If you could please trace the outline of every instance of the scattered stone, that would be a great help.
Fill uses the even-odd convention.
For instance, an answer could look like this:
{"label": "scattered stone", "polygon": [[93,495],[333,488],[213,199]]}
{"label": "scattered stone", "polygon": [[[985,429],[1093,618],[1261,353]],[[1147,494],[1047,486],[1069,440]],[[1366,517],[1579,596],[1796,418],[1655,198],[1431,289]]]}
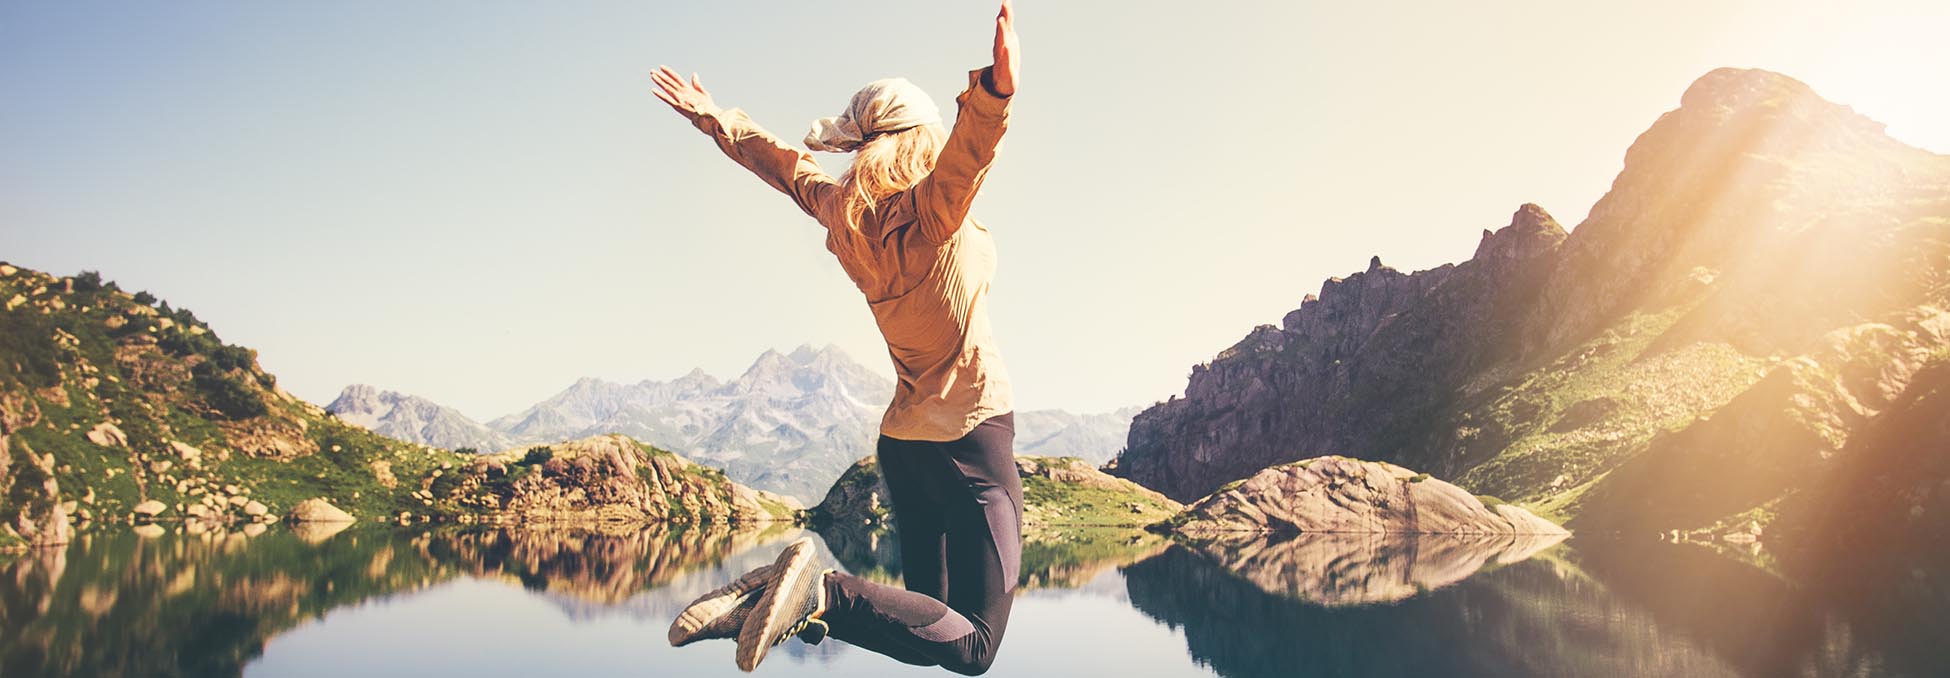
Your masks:
{"label": "scattered stone", "polygon": [[247,502],[243,508],[245,514],[251,516],[260,516],[268,514],[268,507],[258,501],[252,500]]}
{"label": "scattered stone", "polygon": [[177,455],[186,462],[197,461],[202,456],[202,452],[197,448],[181,441],[172,441],[170,445]]}
{"label": "scattered stone", "polygon": [[117,426],[109,422],[102,422],[90,429],[86,434],[86,438],[97,445],[104,447],[126,447],[128,442],[126,436]]}

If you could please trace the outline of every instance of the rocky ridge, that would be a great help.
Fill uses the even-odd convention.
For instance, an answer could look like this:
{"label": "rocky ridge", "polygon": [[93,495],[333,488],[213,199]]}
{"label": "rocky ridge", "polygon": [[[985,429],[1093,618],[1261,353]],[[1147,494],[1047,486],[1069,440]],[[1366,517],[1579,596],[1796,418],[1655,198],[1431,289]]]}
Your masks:
{"label": "rocky ridge", "polygon": [[[1260,326],[1208,364],[1195,367],[1184,395],[1140,412],[1112,472],[1186,501],[1272,466],[1320,454],[1354,454],[1430,471],[1474,492],[1501,496],[1585,527],[1643,533],[1710,526],[1742,515],[1773,515],[1782,498],[1817,486],[1856,463],[1850,442],[1898,403],[1913,401],[1917,376],[1950,359],[1934,318],[1950,305],[1950,159],[1890,140],[1878,123],[1821,98],[1798,80],[1759,70],[1719,69],[1702,77],[1633,144],[1611,190],[1570,234],[1532,204],[1520,208],[1507,226],[1486,233],[1470,261],[1404,274],[1372,260],[1365,271],[1330,280],[1278,326]],[[1950,477],[1932,469],[1922,485]]]}
{"label": "rocky ridge", "polygon": [[437,502],[455,502],[531,522],[621,521],[626,522],[791,522],[802,508],[795,500],[737,485],[722,472],[617,433],[542,446],[514,449],[477,457],[454,473],[452,483],[433,478],[422,492]]}

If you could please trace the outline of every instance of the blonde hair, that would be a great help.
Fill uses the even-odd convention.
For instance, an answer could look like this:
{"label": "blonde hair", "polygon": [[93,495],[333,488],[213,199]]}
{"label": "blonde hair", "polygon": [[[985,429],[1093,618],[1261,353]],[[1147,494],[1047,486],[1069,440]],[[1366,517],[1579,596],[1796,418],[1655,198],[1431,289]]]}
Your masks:
{"label": "blonde hair", "polygon": [[874,135],[861,145],[852,164],[840,178],[840,184],[845,231],[841,236],[841,243],[861,266],[865,279],[878,285],[880,272],[872,266],[871,244],[859,229],[867,214],[883,208],[886,200],[908,190],[932,172],[948,135],[939,124],[924,124],[903,130]]}

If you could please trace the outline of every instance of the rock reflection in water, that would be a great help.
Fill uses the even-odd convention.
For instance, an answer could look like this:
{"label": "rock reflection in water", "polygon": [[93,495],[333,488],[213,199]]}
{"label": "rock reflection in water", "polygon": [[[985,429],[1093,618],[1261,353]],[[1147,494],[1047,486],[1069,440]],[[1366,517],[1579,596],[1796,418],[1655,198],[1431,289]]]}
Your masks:
{"label": "rock reflection in water", "polygon": [[460,564],[465,574],[481,578],[500,578],[514,581],[531,590],[602,604],[617,604],[642,592],[668,584],[679,574],[721,561],[727,556],[779,538],[794,528],[786,525],[763,524],[757,529],[737,529],[720,523],[697,526],[613,526],[605,528],[511,527],[488,530],[459,530],[431,533],[430,556]]}
{"label": "rock reflection in water", "polygon": [[[275,527],[247,537],[245,532],[130,531],[109,531],[82,535],[65,550],[37,552],[0,563],[0,675],[122,675],[139,676],[236,675],[277,634],[338,607],[422,589],[459,577],[505,579],[562,601],[612,605],[655,589],[655,608],[670,607],[667,597],[687,594],[666,585],[792,531],[783,526],[741,531],[719,526],[602,528],[598,529],[491,527],[410,530],[371,525],[332,534]],[[702,589],[713,577],[697,576],[685,589]]]}
{"label": "rock reflection in water", "polygon": [[1482,570],[1486,565],[1521,562],[1565,539],[1563,535],[1413,535],[1370,533],[1314,533],[1272,536],[1253,533],[1239,533],[1192,541],[1197,550],[1265,592],[1329,606],[1356,605],[1395,602],[1461,581]]}
{"label": "rock reflection in water", "polygon": [[[1664,629],[1645,613],[1620,605],[1572,565],[1547,555],[1495,568],[1425,594],[1377,604],[1355,605],[1344,599],[1330,606],[1288,592],[1341,588],[1305,584],[1321,577],[1312,573],[1290,584],[1261,571],[1256,582],[1189,548],[1174,547],[1165,553],[1123,569],[1132,606],[1182,631],[1192,657],[1222,675],[1241,678],[1264,676],[1736,676],[1724,662],[1683,635]],[[1356,580],[1370,575],[1346,568]],[[1467,566],[1432,568],[1448,572]]]}

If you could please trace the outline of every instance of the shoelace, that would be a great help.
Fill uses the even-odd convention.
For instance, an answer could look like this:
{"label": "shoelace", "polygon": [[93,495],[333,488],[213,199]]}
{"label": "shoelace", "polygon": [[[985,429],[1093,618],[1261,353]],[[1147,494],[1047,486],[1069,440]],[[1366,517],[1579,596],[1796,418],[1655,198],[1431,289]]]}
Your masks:
{"label": "shoelace", "polygon": [[826,637],[830,630],[829,625],[822,619],[808,617],[799,621],[779,637],[774,644],[782,643],[788,638],[801,635],[801,639],[809,644],[818,644]]}

